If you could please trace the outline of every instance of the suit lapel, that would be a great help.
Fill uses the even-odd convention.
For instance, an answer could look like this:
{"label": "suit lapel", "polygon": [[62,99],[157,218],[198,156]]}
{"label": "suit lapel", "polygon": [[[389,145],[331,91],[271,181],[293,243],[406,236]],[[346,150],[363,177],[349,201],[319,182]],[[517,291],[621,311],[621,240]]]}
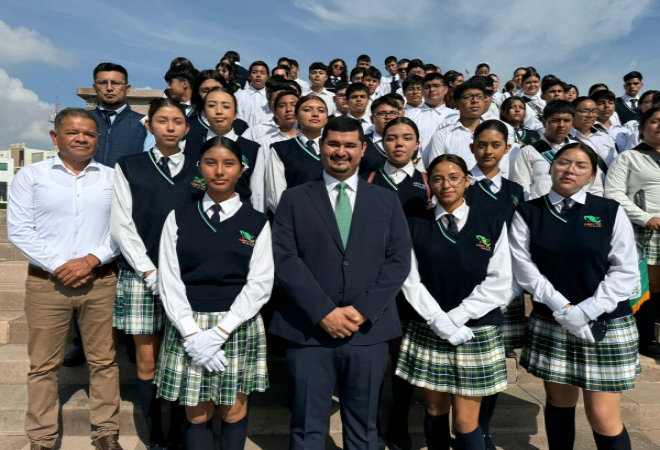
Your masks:
{"label": "suit lapel", "polygon": [[[332,209],[327,189],[323,180],[319,180],[313,184],[309,185],[308,193],[313,203],[334,240],[341,252],[344,253],[344,249],[336,219]],[[353,215],[353,220],[356,218]]]}
{"label": "suit lapel", "polygon": [[[370,205],[369,198],[373,188],[373,184],[368,183],[360,178],[358,178],[357,192],[355,204],[353,210],[351,226],[347,248],[350,247],[353,240],[359,239],[362,232],[362,228],[368,223]],[[368,230],[363,231],[368,233]]]}

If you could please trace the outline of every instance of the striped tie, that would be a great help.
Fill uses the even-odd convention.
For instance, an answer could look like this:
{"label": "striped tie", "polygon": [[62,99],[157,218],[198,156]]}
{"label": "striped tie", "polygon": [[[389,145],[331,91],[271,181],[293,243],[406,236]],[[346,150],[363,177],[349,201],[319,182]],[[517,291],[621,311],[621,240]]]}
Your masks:
{"label": "striped tie", "polygon": [[338,193],[334,211],[344,248],[346,248],[349,237],[352,219],[352,210],[349,198],[346,192],[347,183],[341,182],[336,187]]}

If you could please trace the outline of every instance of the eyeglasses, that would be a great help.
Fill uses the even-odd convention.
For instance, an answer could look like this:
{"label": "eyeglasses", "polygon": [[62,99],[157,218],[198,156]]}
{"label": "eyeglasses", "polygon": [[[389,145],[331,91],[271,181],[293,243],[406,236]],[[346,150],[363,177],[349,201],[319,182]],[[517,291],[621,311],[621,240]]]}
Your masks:
{"label": "eyeglasses", "polygon": [[398,72],[404,73],[407,72],[407,68],[398,68],[397,71]]}
{"label": "eyeglasses", "polygon": [[344,69],[344,66],[340,64],[335,64],[331,67],[333,68],[338,69]]}
{"label": "eyeglasses", "polygon": [[106,88],[110,85],[114,88],[119,88],[125,85],[127,83],[116,81],[110,81],[107,80],[103,81],[96,81],[95,84],[99,87]]}
{"label": "eyeglasses", "polygon": [[375,113],[374,116],[381,118],[392,117],[397,117],[399,113],[397,112],[399,111],[380,111],[382,112]]}
{"label": "eyeglasses", "polygon": [[405,92],[422,92],[422,88],[420,87],[410,87],[406,89]]}
{"label": "eyeglasses", "polygon": [[477,102],[481,102],[485,100],[485,96],[481,94],[465,94],[460,97],[460,100],[464,102],[471,102],[472,100],[476,100]]}
{"label": "eyeglasses", "polygon": [[577,109],[576,112],[586,116],[590,115],[595,116],[597,116],[600,110],[596,109],[591,110],[587,109]]}
{"label": "eyeglasses", "polygon": [[447,179],[442,177],[434,178],[431,179],[431,184],[442,186],[444,185],[447,180],[451,186],[455,186],[461,183],[466,177],[467,176],[461,176],[455,175],[457,176],[452,176],[448,178]]}
{"label": "eyeglasses", "polygon": [[561,170],[568,170],[572,166],[574,167],[573,172],[578,176],[582,176],[593,170],[585,163],[580,163],[572,164],[572,161],[565,159],[558,159],[553,162],[553,166],[555,166]]}
{"label": "eyeglasses", "polygon": [[423,89],[429,91],[432,89],[440,89],[446,86],[443,85],[441,84],[428,84],[424,86]]}

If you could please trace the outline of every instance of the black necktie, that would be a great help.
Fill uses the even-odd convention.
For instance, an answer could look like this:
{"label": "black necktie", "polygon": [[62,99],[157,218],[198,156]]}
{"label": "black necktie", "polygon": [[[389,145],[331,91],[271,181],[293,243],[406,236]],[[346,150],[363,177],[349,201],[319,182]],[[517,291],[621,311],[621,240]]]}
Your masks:
{"label": "black necktie", "polygon": [[481,180],[481,183],[487,187],[489,191],[493,192],[492,191],[492,189],[491,189],[494,184],[493,181],[487,178],[485,178]]}
{"label": "black necktie", "polygon": [[310,139],[309,139],[306,144],[308,148],[312,154],[316,155],[317,153],[314,146],[314,141]]}
{"label": "black necktie", "polygon": [[112,125],[111,118],[116,115],[116,112],[115,111],[107,110],[100,110],[100,112],[103,116],[108,126],[110,126]]}
{"label": "black necktie", "polygon": [[457,238],[459,233],[459,232],[455,219],[454,215],[450,214],[446,215],[448,221],[448,225],[447,230],[449,234],[452,238]]}
{"label": "black necktie", "polygon": [[171,178],[171,172],[169,167],[168,162],[171,159],[168,157],[162,157],[159,162],[162,171],[167,177]]}
{"label": "black necktie", "polygon": [[637,111],[637,99],[632,99],[630,100],[632,108],[635,111]]}
{"label": "black necktie", "polygon": [[215,204],[211,206],[213,213],[210,219],[213,225],[218,225],[220,224],[220,214],[219,214],[222,209],[221,205],[217,204]]}
{"label": "black necktie", "polygon": [[564,215],[570,210],[571,206],[571,199],[564,199],[562,200],[563,204],[560,213],[562,215]]}

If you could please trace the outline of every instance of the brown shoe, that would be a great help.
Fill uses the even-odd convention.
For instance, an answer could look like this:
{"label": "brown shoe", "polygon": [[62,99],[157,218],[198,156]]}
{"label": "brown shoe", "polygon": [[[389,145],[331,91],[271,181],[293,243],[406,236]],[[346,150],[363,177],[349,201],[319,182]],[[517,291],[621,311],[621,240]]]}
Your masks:
{"label": "brown shoe", "polygon": [[54,448],[52,447],[46,447],[42,445],[33,443],[31,443],[30,446],[30,450],[51,450]]}
{"label": "brown shoe", "polygon": [[123,450],[118,441],[118,437],[115,435],[106,435],[100,437],[96,439],[95,444],[96,448],[100,450]]}

